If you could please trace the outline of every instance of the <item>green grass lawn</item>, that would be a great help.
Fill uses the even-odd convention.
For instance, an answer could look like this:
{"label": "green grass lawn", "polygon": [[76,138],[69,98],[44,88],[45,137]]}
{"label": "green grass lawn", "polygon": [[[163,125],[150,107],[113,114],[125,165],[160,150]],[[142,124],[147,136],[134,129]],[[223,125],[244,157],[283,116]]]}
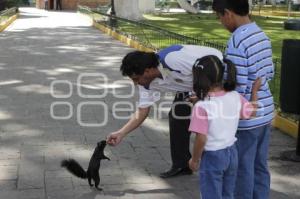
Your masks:
{"label": "green grass lawn", "polygon": [[[230,37],[230,33],[226,30],[223,27],[214,14],[202,14],[194,15],[185,13],[181,14],[163,13],[164,14],[148,15],[144,15],[145,19],[144,22],[149,23],[176,33],[188,35],[206,40],[211,40],[218,41],[225,44]],[[283,29],[283,23],[285,19],[276,17],[269,17],[253,16],[252,19],[254,21],[263,29],[270,38],[272,43],[273,48],[274,58],[281,58],[281,51],[282,43],[283,39],[300,39],[300,31],[291,31]]]}

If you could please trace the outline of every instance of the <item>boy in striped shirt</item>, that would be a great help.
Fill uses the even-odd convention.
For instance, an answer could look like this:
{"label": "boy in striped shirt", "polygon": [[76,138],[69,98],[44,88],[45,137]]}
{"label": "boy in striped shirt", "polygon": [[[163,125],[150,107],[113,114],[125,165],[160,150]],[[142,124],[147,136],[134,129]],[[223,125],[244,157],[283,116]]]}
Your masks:
{"label": "boy in striped shirt", "polygon": [[[248,120],[240,120],[237,135],[238,140],[237,145],[239,157],[239,165],[235,193],[235,199],[265,199],[269,198],[270,186],[270,174],[268,168],[267,161],[270,130],[270,124],[273,118],[274,107],[273,102],[273,98],[268,85],[268,81],[274,76],[274,68],[272,58],[271,42],[264,32],[253,22],[249,19],[249,5],[248,0],[213,0],[213,8],[222,24],[232,33],[231,37],[228,42],[225,56],[235,64],[237,68],[237,80],[238,84],[237,91],[243,95],[247,99],[251,101],[256,101],[258,107],[256,117]],[[259,86],[258,92],[252,94],[253,87]],[[253,98],[251,99],[251,93]]]}

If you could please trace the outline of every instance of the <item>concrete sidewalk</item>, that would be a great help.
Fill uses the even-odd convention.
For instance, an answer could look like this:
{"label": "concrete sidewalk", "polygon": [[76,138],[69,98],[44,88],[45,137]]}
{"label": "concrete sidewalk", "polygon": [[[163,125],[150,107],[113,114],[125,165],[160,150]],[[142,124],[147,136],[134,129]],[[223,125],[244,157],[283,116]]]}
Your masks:
{"label": "concrete sidewalk", "polygon": [[[110,38],[92,27],[90,21],[78,14],[69,12],[49,12],[32,8],[21,8],[21,16],[5,31],[0,34],[0,186],[0,198],[11,199],[55,198],[60,199],[76,198],[89,199],[95,198],[108,199],[120,198],[124,199],[163,198],[194,199],[199,198],[197,175],[179,177],[165,180],[158,177],[159,173],[170,167],[169,142],[167,116],[167,108],[154,109],[149,119],[138,129],[124,140],[118,147],[106,147],[106,153],[112,161],[103,161],[100,169],[102,193],[89,187],[87,181],[76,178],[60,167],[60,160],[71,157],[76,159],[86,168],[96,142],[104,139],[109,132],[116,130],[127,121],[126,119],[135,108],[136,94],[127,95],[135,90],[129,80],[124,80],[119,71],[120,61],[125,54],[132,50],[121,43]],[[298,163],[279,161],[279,155],[282,151],[294,149],[297,141],[274,129],[273,128],[270,149],[270,164],[272,176],[272,199],[295,199],[300,197],[300,168]],[[166,95],[165,98],[170,102],[172,96]],[[157,119],[158,114],[162,116]]]}

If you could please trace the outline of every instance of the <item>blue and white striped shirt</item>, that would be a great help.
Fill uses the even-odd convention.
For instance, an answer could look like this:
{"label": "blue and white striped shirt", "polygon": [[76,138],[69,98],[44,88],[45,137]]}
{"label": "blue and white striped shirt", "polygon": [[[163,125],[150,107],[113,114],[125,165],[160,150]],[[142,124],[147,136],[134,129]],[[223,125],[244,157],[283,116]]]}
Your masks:
{"label": "blue and white striped shirt", "polygon": [[255,128],[270,123],[273,118],[274,106],[273,97],[269,88],[268,81],[272,79],[274,75],[274,68],[272,60],[272,55],[271,42],[264,32],[254,23],[249,23],[238,28],[234,31],[229,41],[228,42],[225,57],[233,62],[237,68],[237,78],[238,86],[236,90],[244,96],[248,100],[250,100],[252,88],[252,85],[257,78],[262,78],[262,85],[258,92],[258,104],[257,116],[254,118],[246,120],[240,120],[238,130],[245,130]]}

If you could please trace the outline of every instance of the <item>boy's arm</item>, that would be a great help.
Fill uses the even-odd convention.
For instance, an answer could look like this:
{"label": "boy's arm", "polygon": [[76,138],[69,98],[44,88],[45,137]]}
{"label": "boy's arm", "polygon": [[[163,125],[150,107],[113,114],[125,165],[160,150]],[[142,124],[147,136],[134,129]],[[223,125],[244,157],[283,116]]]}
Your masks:
{"label": "boy's arm", "polygon": [[261,86],[261,78],[257,78],[253,84],[252,83],[252,88],[250,101],[252,102],[256,102],[258,100],[257,95],[257,93]]}
{"label": "boy's arm", "polygon": [[261,78],[257,78],[252,85],[252,88],[250,101],[254,109],[254,111],[253,111],[251,116],[254,116],[252,117],[256,116],[256,114],[258,106],[258,101],[257,103],[258,98],[257,94],[261,86]]}

